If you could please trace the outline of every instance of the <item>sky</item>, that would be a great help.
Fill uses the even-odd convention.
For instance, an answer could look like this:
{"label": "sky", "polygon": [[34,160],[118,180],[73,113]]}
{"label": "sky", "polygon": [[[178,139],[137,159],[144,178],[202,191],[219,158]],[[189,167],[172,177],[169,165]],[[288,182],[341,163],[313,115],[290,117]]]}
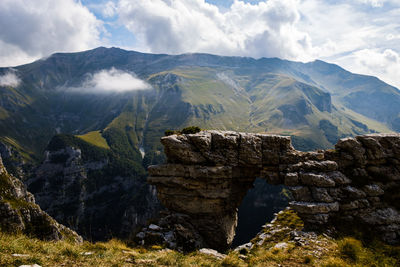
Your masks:
{"label": "sky", "polygon": [[277,57],[290,60],[306,62],[318,59],[337,64],[352,72],[376,76],[385,82],[400,88],[400,0],[227,0],[0,0],[0,66],[4,67],[20,65],[48,56],[56,52],[74,52],[91,49],[99,46],[116,47],[144,52],[176,54],[200,52],[222,55],[254,57]]}

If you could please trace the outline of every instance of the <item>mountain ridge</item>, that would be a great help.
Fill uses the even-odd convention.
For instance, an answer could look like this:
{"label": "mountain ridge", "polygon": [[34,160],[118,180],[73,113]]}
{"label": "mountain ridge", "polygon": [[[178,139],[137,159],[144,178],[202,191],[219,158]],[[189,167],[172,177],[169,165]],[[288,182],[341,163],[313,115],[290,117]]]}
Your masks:
{"label": "mountain ridge", "polygon": [[[344,71],[337,72],[336,67],[319,62],[308,64],[277,59],[258,59],[235,57],[225,57],[206,54],[160,55],[146,54],[114,48],[99,48],[77,53],[58,53],[40,61],[13,68],[21,81],[19,86],[0,87],[0,151],[8,169],[20,173],[25,172],[25,182],[40,181],[44,185],[54,185],[53,192],[46,186],[31,187],[39,202],[60,204],[59,208],[72,208],[71,217],[77,220],[71,225],[86,235],[92,222],[82,220],[82,207],[91,207],[94,198],[107,204],[107,195],[102,191],[103,183],[108,181],[121,192],[114,200],[125,203],[123,210],[132,215],[127,221],[132,221],[146,205],[128,196],[151,197],[151,191],[144,179],[147,166],[162,163],[165,159],[160,139],[168,129],[177,130],[194,124],[203,129],[209,129],[275,133],[292,136],[294,146],[299,150],[330,149],[337,140],[344,137],[370,133],[396,131],[398,115],[396,104],[400,103],[400,93],[395,88],[376,80],[374,85],[369,85],[369,79]],[[55,156],[57,162],[50,166],[45,156],[51,144],[60,134],[69,140],[73,139],[71,150],[86,148],[91,152],[99,141],[113,153],[100,170],[90,170],[91,162],[77,156],[76,165],[71,166],[67,156]],[[91,77],[102,71],[113,69],[151,85],[151,89],[135,91],[99,93],[87,91],[66,90],[70,87],[79,88]],[[102,229],[118,229],[119,225],[112,222],[108,225],[97,225],[96,238],[102,239]],[[47,210],[68,225],[68,218],[64,218],[53,206]],[[65,192],[71,204],[62,201],[55,192]],[[79,184],[82,199],[72,195],[74,186]],[[81,175],[69,175],[71,168],[82,171]],[[60,172],[37,172],[54,168]],[[70,147],[68,141],[60,150]],[[87,192],[86,183],[93,186]],[[1,68],[0,76],[8,70]],[[154,201],[152,209],[158,208]]]}
{"label": "mountain ridge", "polygon": [[[9,87],[1,92],[0,97],[3,117],[10,117],[10,112],[17,111],[25,107],[26,111],[21,110],[21,114],[31,113],[37,111],[41,113],[57,113],[57,110],[46,109],[41,111],[44,107],[51,107],[51,102],[57,102],[60,97],[68,97],[78,105],[85,99],[85,94],[74,100],[66,92],[53,90],[62,87],[74,86],[81,83],[86,74],[113,67],[134,72],[138,77],[146,80],[164,71],[175,73],[174,70],[197,67],[211,68],[211,72],[220,72],[221,68],[233,72],[235,76],[248,73],[250,80],[264,73],[273,73],[279,75],[286,75],[306,84],[317,87],[331,94],[333,103],[341,105],[364,116],[387,123],[389,127],[397,131],[400,121],[397,115],[387,116],[388,110],[384,112],[370,111],[370,101],[364,105],[358,106],[352,109],[351,105],[356,105],[354,100],[360,97],[359,90],[350,95],[336,97],[330,86],[331,82],[321,83],[321,71],[316,74],[313,65],[324,65],[328,70],[338,69],[347,76],[370,79],[372,77],[349,73],[339,66],[321,61],[316,61],[308,63],[293,62],[276,58],[263,58],[257,59],[246,57],[226,57],[200,53],[183,54],[179,55],[155,54],[149,54],[115,48],[100,47],[95,49],[74,53],[56,53],[44,59],[39,60],[32,63],[14,67],[21,81],[21,85],[16,88]],[[112,117],[99,124],[90,126],[86,129],[80,129],[72,125],[60,130],[67,133],[73,130],[79,134],[83,134],[91,130],[100,130],[104,128],[121,112],[121,104],[115,103],[120,108],[113,108],[115,115],[107,115]],[[400,99],[400,94],[398,90],[378,80],[373,80],[395,97],[386,97],[397,103]],[[57,123],[60,119],[54,118],[51,128],[54,134],[57,128]],[[2,132],[0,135],[11,137],[17,142],[23,138],[19,136],[16,140],[12,134]],[[41,148],[35,154],[43,150],[50,137],[42,141]],[[0,68],[0,73],[5,73],[8,68]],[[335,87],[343,89],[343,84]],[[393,114],[397,112],[397,108],[394,108]],[[211,76],[206,79],[216,79]],[[20,120],[29,120],[24,117]],[[334,81],[338,79],[332,76]],[[316,77],[310,78],[313,74]]]}

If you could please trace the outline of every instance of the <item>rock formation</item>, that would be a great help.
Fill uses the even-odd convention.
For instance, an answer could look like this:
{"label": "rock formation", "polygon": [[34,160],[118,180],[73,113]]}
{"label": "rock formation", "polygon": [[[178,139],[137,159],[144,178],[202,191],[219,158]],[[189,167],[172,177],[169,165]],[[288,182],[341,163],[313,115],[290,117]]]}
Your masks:
{"label": "rock formation", "polygon": [[242,133],[226,131],[204,131],[196,134],[166,136],[161,139],[168,160],[167,164],[149,167],[150,176],[148,182],[156,186],[160,202],[172,212],[185,215],[204,240],[202,245],[220,250],[228,248],[233,239],[237,222],[237,208],[256,177],[265,178],[269,184],[285,184],[292,194],[294,201],[290,202],[291,208],[295,210],[303,220],[307,228],[317,228],[322,229],[328,226],[337,226],[356,223],[364,229],[371,229],[388,243],[398,243],[400,239],[400,215],[399,211],[400,171],[400,134],[375,134],[342,139],[337,144],[334,150],[307,152],[297,151],[292,147],[290,137],[274,135]]}
{"label": "rock formation", "polygon": [[33,176],[27,180],[28,188],[35,196],[38,204],[56,220],[75,230],[86,239],[95,240],[105,240],[111,237],[126,237],[135,229],[143,226],[149,218],[158,213],[159,203],[156,197],[154,187],[146,184],[144,180],[123,177],[114,173],[109,173],[107,169],[110,159],[106,156],[95,159],[84,157],[84,150],[74,146],[67,146],[45,152],[45,160],[36,170]]}
{"label": "rock formation", "polygon": [[66,227],[58,223],[40,208],[35,202],[33,195],[27,191],[23,183],[18,179],[9,174],[3,165],[1,157],[0,158],[0,230],[2,231],[14,233],[23,233],[38,238],[46,240],[51,240],[70,239],[78,242],[82,242],[82,238],[78,234]]}

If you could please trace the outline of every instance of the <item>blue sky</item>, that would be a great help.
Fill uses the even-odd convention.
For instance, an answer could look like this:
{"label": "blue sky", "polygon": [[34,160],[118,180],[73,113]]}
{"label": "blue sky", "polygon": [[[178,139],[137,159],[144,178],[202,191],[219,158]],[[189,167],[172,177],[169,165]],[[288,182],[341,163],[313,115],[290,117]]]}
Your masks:
{"label": "blue sky", "polygon": [[319,59],[338,64],[353,72],[376,76],[393,85],[400,87],[400,0],[249,0],[245,1],[235,0],[80,0],[0,0],[0,66],[12,66],[30,62],[57,52],[72,52],[85,50],[101,46],[109,47],[114,46],[143,52],[176,54],[194,52],[203,52],[230,56],[275,57],[306,62]]}

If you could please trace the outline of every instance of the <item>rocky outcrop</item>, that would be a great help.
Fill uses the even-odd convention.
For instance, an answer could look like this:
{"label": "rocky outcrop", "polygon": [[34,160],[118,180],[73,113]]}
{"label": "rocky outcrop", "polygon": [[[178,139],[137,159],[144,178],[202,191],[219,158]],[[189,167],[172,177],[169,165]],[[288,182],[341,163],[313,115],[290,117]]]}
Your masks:
{"label": "rocky outcrop", "polygon": [[400,135],[396,134],[387,135],[383,134],[368,135],[351,138],[341,139],[333,150],[309,152],[298,152],[292,147],[290,137],[274,135],[215,131],[204,131],[196,134],[164,136],[161,141],[168,159],[168,164],[149,167],[150,176],[147,181],[151,184],[156,185],[159,199],[170,211],[187,215],[188,221],[198,232],[204,241],[201,245],[222,250],[228,248],[234,236],[237,222],[237,208],[256,177],[264,178],[270,184],[286,184],[294,199],[290,204],[291,208],[296,211],[305,223],[306,228],[322,229],[328,226],[339,226],[354,223],[367,229],[373,229],[376,234],[389,243],[398,243],[400,239],[399,191],[400,187]]}
{"label": "rocky outcrop", "polygon": [[0,158],[0,230],[13,233],[22,233],[42,239],[47,240],[55,240],[66,239],[73,240],[77,242],[81,242],[82,238],[72,230],[58,223],[42,210],[40,208],[35,202],[33,195],[27,191],[23,183],[18,179],[9,174],[3,165],[1,157]]}
{"label": "rocky outcrop", "polygon": [[27,182],[29,190],[34,194],[38,204],[56,220],[75,230],[86,239],[93,240],[103,240],[113,237],[124,237],[129,236],[131,232],[145,224],[147,220],[158,212],[159,206],[154,187],[146,184],[144,179],[128,177],[124,177],[110,171],[109,165],[110,157],[106,155],[93,158],[84,157],[85,151],[75,146],[64,146],[66,147],[45,151],[45,160],[36,170],[34,175]]}

